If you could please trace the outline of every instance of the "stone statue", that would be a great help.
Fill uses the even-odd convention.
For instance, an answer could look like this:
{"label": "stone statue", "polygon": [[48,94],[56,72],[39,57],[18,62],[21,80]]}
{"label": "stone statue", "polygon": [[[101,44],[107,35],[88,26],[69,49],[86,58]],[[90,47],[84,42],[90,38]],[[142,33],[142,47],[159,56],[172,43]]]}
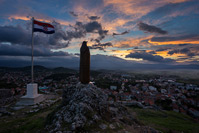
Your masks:
{"label": "stone statue", "polygon": [[90,52],[88,46],[87,48],[87,43],[85,40],[82,44],[81,48],[80,49],[80,69],[79,73],[80,71],[80,75],[79,79],[80,77],[80,82],[83,84],[88,84],[90,81]]}

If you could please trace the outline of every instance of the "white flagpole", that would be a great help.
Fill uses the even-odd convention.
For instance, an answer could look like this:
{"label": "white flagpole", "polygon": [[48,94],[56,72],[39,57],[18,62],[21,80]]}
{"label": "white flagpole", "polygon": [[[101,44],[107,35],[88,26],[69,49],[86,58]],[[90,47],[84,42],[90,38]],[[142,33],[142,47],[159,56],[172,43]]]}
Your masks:
{"label": "white flagpole", "polygon": [[33,54],[34,50],[33,52],[34,39],[34,35],[33,37],[34,33],[34,30],[33,32],[34,26],[34,17],[32,17],[32,44],[31,45],[32,51],[31,62],[32,60],[31,73],[31,83],[34,83],[33,74],[34,65],[33,62],[33,56],[34,52]]}

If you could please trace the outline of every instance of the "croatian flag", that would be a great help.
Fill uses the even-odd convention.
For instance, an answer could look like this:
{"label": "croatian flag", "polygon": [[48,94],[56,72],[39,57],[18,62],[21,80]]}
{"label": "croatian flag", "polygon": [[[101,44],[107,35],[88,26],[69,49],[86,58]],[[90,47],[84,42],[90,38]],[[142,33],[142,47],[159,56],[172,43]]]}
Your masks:
{"label": "croatian flag", "polygon": [[47,34],[51,34],[55,33],[54,26],[50,24],[41,22],[34,20],[33,21],[33,32],[42,32]]}

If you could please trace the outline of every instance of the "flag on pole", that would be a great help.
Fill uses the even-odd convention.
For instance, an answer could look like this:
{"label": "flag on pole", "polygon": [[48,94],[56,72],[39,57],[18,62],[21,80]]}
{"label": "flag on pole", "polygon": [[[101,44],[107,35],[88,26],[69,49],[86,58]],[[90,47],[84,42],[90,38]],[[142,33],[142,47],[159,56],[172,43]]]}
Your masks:
{"label": "flag on pole", "polygon": [[40,21],[33,20],[33,32],[42,32],[47,34],[51,34],[55,33],[54,26],[48,23],[38,22]]}

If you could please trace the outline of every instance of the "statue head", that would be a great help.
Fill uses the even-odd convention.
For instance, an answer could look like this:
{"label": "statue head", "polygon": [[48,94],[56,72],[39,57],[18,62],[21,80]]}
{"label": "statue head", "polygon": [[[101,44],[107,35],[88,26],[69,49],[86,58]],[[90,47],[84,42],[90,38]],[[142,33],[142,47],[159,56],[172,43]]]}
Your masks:
{"label": "statue head", "polygon": [[87,47],[87,41],[83,41],[82,45],[86,45]]}

